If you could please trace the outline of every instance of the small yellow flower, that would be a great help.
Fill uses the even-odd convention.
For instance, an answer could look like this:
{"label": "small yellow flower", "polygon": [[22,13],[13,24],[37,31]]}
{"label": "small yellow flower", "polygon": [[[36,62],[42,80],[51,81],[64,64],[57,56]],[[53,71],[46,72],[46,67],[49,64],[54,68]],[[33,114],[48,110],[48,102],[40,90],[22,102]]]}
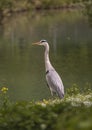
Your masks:
{"label": "small yellow flower", "polygon": [[43,103],[48,104],[48,101],[44,99],[43,98]]}
{"label": "small yellow flower", "polygon": [[5,93],[9,90],[8,89],[7,87],[2,87],[1,92]]}

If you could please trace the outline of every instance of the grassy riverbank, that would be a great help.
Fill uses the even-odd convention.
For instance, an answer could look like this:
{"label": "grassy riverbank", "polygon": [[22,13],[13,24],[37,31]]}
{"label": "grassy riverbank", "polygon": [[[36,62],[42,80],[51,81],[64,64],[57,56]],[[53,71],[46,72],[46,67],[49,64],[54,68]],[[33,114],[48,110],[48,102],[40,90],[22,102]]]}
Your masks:
{"label": "grassy riverbank", "polygon": [[[77,3],[81,3],[82,6],[82,2],[83,3],[87,0],[34,0],[36,1],[32,0],[0,0],[0,15],[1,15],[0,17],[8,15],[7,16],[9,15],[13,12],[26,11],[32,9],[30,10],[39,9],[59,9],[64,7],[68,8],[66,7],[72,7]],[[88,0],[86,1],[90,1],[92,0]]]}
{"label": "grassy riverbank", "polygon": [[68,89],[67,89],[65,98],[61,100],[59,99],[53,99],[38,101],[37,102],[27,101],[16,102],[14,103],[10,102],[10,101],[7,96],[7,88],[2,88],[0,93],[2,98],[0,98],[1,107],[0,108],[0,130],[43,130],[49,130],[47,129],[54,130],[72,130],[76,129],[81,130],[91,130],[92,128],[92,91],[89,87],[89,86],[84,89],[80,90],[75,84],[72,88]]}
{"label": "grassy riverbank", "polygon": [[89,22],[92,23],[92,0],[34,0],[36,1],[32,0],[0,0],[0,24],[3,24],[4,18],[8,18],[9,17],[15,13],[21,13],[27,11],[34,12],[32,11],[38,10],[36,11],[41,10],[54,10],[69,9],[79,9],[81,8],[85,10],[85,14],[89,15],[88,16]]}

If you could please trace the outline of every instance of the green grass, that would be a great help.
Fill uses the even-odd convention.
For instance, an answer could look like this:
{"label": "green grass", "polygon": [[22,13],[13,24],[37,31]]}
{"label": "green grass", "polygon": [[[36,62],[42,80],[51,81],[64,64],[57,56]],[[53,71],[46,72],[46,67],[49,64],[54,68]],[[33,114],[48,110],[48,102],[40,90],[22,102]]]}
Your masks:
{"label": "green grass", "polygon": [[8,96],[7,90],[3,89],[2,90],[0,94],[1,94],[1,98],[0,99],[2,99],[0,102],[1,103],[0,112],[0,130],[77,130],[75,129],[82,130],[91,130],[92,128],[92,90],[91,90],[89,85],[83,89],[80,90],[76,84],[74,86],[69,89],[66,90],[66,93],[64,99],[61,100],[57,98],[53,99],[46,100],[44,99],[41,101],[31,102],[33,101],[22,101],[13,103],[9,100],[7,94]]}

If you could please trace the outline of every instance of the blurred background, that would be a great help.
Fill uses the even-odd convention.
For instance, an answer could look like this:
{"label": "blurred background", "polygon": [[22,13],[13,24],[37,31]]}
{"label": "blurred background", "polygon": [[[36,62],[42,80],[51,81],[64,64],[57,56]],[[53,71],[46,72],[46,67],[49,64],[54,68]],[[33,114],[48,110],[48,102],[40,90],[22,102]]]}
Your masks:
{"label": "blurred background", "polygon": [[44,55],[44,47],[34,46],[30,45],[34,42],[39,41],[42,39],[46,39],[50,46],[50,56],[51,62],[61,77],[64,85],[65,89],[75,84],[82,88],[86,86],[92,86],[92,0],[69,0],[71,1],[65,0],[28,0],[0,0],[0,87],[4,86],[9,88],[9,96],[12,101],[23,100],[40,100],[44,98],[50,98],[50,92],[46,84],[45,78]]}

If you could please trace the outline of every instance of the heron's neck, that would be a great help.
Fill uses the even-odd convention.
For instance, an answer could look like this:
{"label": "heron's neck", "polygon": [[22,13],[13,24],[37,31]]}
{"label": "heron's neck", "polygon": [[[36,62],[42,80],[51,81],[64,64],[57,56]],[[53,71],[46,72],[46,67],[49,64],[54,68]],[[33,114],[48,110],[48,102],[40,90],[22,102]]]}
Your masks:
{"label": "heron's neck", "polygon": [[45,46],[45,67],[46,71],[53,69],[53,68],[50,62],[49,55],[49,45],[47,43]]}

